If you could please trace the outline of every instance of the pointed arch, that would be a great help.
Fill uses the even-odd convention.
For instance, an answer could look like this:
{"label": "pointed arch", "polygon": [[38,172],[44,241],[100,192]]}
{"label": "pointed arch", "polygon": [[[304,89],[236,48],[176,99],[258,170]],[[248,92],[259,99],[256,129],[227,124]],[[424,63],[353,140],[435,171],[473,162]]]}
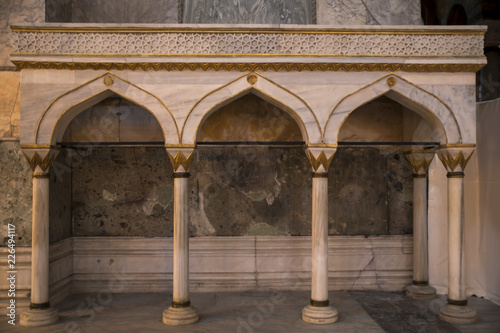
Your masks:
{"label": "pointed arch", "polygon": [[205,120],[216,110],[249,93],[253,93],[264,100],[280,108],[289,114],[297,123],[301,131],[304,140],[306,144],[313,143],[321,143],[322,139],[321,129],[317,118],[311,109],[304,100],[292,92],[258,73],[248,73],[212,91],[196,102],[186,118],[181,133],[181,144],[195,144],[198,132]]}
{"label": "pointed arch", "polygon": [[171,112],[161,100],[157,97],[143,89],[109,72],[102,74],[91,80],[77,87],[66,92],[55,99],[51,103],[46,109],[39,120],[35,132],[35,144],[42,145],[54,145],[61,140],[65,130],[73,118],[83,111],[105,99],[115,94],[124,98],[142,107],[150,112],[157,120],[162,130],[166,144],[178,144],[180,138],[177,124]]}
{"label": "pointed arch", "polygon": [[401,77],[395,74],[391,73],[360,89],[344,97],[334,108],[330,114],[324,129],[325,144],[337,144],[339,132],[341,127],[351,113],[361,106],[383,95],[388,97],[418,114],[437,132],[442,144],[449,143],[461,143],[462,137],[458,123],[450,107],[435,95],[423,89]]}

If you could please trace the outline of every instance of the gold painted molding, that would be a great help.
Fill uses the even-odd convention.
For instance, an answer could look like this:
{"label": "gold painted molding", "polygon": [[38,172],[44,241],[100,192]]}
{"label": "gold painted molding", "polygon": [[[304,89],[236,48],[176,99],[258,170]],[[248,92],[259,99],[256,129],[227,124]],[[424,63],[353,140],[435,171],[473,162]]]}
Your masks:
{"label": "gold painted molding", "polygon": [[35,152],[32,156],[31,159],[25,152],[24,154],[29,163],[32,170],[35,171],[36,168],[39,167],[41,168],[43,172],[46,172],[52,164],[54,162],[56,154],[52,152],[47,153],[45,157],[43,158],[37,153],[39,152]]}
{"label": "gold painted molding", "polygon": [[448,171],[449,172],[455,172],[458,166],[460,166],[460,172],[464,171],[466,166],[472,155],[473,151],[468,152],[464,155],[463,151],[459,151],[454,157],[448,150],[442,150],[438,151],[438,155],[441,161]]}
{"label": "gold painted molding", "polygon": [[313,153],[308,150],[306,150],[307,156],[310,163],[315,173],[316,172],[317,172],[322,165],[325,171],[327,171],[333,159],[334,154],[331,154],[330,158],[327,158],[325,152],[321,151],[317,158],[315,157]]}
{"label": "gold painted molding", "polygon": [[309,63],[287,62],[271,63],[267,62],[257,63],[235,63],[231,62],[223,63],[220,62],[178,63],[167,62],[163,63],[151,63],[147,62],[135,63],[91,62],[59,62],[37,61],[11,61],[20,69],[47,69],[70,70],[128,70],[157,71],[161,70],[170,71],[183,71],[187,70],[194,71],[198,70],[209,71],[288,71],[320,71],[324,72],[329,71],[355,71],[359,72],[364,71],[394,71],[417,72],[477,72],[486,64],[425,64],[391,63]]}
{"label": "gold painted molding", "polygon": [[172,156],[168,151],[167,149],[167,153],[172,164],[175,173],[179,168],[181,165],[186,173],[192,162],[194,155],[192,150],[190,153],[186,158],[182,151],[178,151],[175,156]]}

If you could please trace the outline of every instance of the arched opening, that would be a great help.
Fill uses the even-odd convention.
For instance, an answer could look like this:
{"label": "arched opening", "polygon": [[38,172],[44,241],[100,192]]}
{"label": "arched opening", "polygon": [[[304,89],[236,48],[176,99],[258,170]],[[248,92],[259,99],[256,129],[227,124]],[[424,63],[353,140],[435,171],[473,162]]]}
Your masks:
{"label": "arched opening", "polygon": [[194,235],[243,236],[309,235],[311,231],[310,216],[310,166],[304,151],[304,141],[301,129],[289,113],[253,93],[248,93],[208,113],[198,130],[196,156],[190,170],[191,176],[190,188],[195,189],[194,207],[189,210]]}
{"label": "arched opening", "polygon": [[330,168],[330,235],[403,235],[412,233],[412,194],[413,184],[411,167],[404,157],[404,151],[412,149],[417,142],[420,149],[431,148],[439,144],[439,135],[420,115],[385,95],[383,95],[357,108],[347,117],[339,131],[339,147]]}
{"label": "arched opening", "polygon": [[132,236],[137,237],[172,236],[173,183],[172,176],[172,168],[164,148],[164,141],[162,128],[153,114],[139,105],[116,94],[110,96],[82,111],[71,120],[65,130],[60,145],[71,175],[70,180],[72,228],[73,236]]}

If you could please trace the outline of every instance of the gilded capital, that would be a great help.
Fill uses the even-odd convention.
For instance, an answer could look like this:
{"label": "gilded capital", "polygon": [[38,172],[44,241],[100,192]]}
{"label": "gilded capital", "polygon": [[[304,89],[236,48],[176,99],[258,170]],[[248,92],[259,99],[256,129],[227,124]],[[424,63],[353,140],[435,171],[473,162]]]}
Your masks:
{"label": "gilded capital", "polygon": [[33,172],[48,173],[50,167],[59,153],[59,150],[54,148],[42,148],[34,146],[32,147],[22,146],[23,152]]}
{"label": "gilded capital", "polygon": [[432,149],[431,151],[411,151],[405,152],[405,156],[407,160],[411,166],[413,170],[414,177],[423,177],[427,175],[429,167],[434,157],[435,153]]}
{"label": "gilded capital", "polygon": [[184,148],[180,147],[178,148],[167,148],[167,153],[171,162],[175,173],[180,173],[187,172],[192,162],[194,155],[194,148]]}
{"label": "gilded capital", "polygon": [[317,172],[326,173],[333,159],[333,157],[336,151],[336,148],[318,147],[307,147],[306,152],[307,156],[312,167],[313,172]]}
{"label": "gilded capital", "polygon": [[469,160],[470,160],[475,148],[475,145],[447,145],[441,147],[437,152],[439,158],[445,167],[448,173],[463,173]]}

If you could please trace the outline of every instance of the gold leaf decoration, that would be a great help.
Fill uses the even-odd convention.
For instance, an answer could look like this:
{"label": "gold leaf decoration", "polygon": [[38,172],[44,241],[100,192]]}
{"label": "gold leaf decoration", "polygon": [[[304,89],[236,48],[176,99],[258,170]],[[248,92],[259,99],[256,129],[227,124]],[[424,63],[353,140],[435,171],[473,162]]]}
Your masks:
{"label": "gold leaf decoration", "polygon": [[43,158],[37,153],[39,152],[35,152],[31,158],[26,154],[24,154],[29,163],[32,170],[35,171],[36,168],[39,167],[45,172],[46,172],[54,161],[55,159],[55,155],[50,153],[49,153]]}
{"label": "gold leaf decoration", "polygon": [[194,156],[192,152],[191,152],[187,158],[185,156],[182,151],[178,151],[176,155],[172,156],[169,152],[168,155],[172,165],[175,173],[179,168],[181,165],[186,173],[189,168]]}
{"label": "gold leaf decoration", "polygon": [[448,170],[450,172],[455,172],[458,166],[460,166],[460,170],[457,171],[464,171],[467,164],[472,155],[472,152],[466,156],[465,157],[462,151],[460,151],[454,158],[450,152],[448,151],[441,151],[438,155],[440,159],[445,166]]}
{"label": "gold leaf decoration", "polygon": [[334,154],[331,155],[330,158],[327,158],[325,152],[321,151],[317,158],[314,155],[314,154],[309,151],[307,151],[307,155],[313,169],[316,173],[322,165],[325,171],[327,171],[332,161]]}
{"label": "gold leaf decoration", "polygon": [[169,62],[161,63],[120,63],[98,62],[55,62],[33,61],[14,61],[14,64],[20,69],[48,69],[71,70],[140,70],[147,71],[151,70],[156,71],[162,70],[171,71],[197,70],[210,71],[289,71],[320,71],[324,72],[329,71],[355,71],[359,72],[364,71],[395,71],[418,72],[478,72],[485,64],[414,64],[392,63],[286,63],[282,62],[276,63],[173,63]]}

